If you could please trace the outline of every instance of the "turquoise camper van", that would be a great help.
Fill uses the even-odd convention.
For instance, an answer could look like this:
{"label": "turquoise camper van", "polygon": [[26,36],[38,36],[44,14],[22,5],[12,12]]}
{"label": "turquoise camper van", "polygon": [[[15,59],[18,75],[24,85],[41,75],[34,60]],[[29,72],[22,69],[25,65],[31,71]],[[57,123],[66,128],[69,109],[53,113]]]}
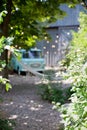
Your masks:
{"label": "turquoise camper van", "polygon": [[13,53],[11,57],[10,64],[11,68],[19,74],[24,73],[36,71],[39,72],[43,72],[45,68],[45,60],[42,55],[42,51],[41,50],[36,48],[33,48],[27,51],[25,49],[21,49],[17,51],[21,54],[21,58],[19,59],[18,60],[17,56]]}

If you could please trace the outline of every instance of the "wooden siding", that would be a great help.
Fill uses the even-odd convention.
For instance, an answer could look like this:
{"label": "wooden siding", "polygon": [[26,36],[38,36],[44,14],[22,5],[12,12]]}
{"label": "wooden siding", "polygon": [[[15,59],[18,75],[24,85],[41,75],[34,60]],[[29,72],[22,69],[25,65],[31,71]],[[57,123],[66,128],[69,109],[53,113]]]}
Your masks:
{"label": "wooden siding", "polygon": [[[45,57],[46,62],[46,66],[54,66],[58,65],[58,62],[65,57],[67,46],[69,45],[70,41],[72,38],[71,30],[77,31],[79,26],[79,24],[78,20],[80,11],[83,11],[84,10],[82,6],[81,5],[77,5],[76,8],[70,8],[66,5],[65,4],[60,6],[61,9],[67,12],[67,16],[60,20],[60,19],[55,22],[56,23],[49,24],[51,25],[47,28],[46,29],[48,33],[51,37],[52,38],[51,40],[47,39],[45,39],[42,41],[38,42],[37,47],[41,49],[42,49],[44,57]],[[57,37],[58,34],[58,39]]]}
{"label": "wooden siding", "polygon": [[79,25],[78,19],[79,17],[79,13],[85,9],[80,5],[78,5],[74,8],[70,8],[66,5],[64,4],[60,6],[61,10],[65,11],[67,13],[67,17],[66,15],[63,19],[59,19],[55,22],[49,25],[51,26],[48,27],[64,26],[70,26]]}

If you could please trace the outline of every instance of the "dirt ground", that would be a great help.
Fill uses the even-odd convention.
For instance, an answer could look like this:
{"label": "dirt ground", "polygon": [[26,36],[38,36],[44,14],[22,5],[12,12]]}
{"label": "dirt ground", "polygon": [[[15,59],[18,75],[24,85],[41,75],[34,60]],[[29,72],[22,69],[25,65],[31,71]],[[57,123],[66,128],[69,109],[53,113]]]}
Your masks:
{"label": "dirt ground", "polygon": [[15,125],[14,130],[59,130],[60,119],[59,112],[55,110],[52,109],[52,104],[46,101],[42,100],[40,94],[39,96],[39,91],[38,84],[40,81],[40,79],[34,76],[32,76],[32,77],[28,75],[26,76],[10,75],[9,78],[11,82],[12,86],[12,89],[8,92],[3,92],[2,96],[4,101],[0,104],[0,109],[5,112],[8,118],[11,119],[15,120],[16,126]]}

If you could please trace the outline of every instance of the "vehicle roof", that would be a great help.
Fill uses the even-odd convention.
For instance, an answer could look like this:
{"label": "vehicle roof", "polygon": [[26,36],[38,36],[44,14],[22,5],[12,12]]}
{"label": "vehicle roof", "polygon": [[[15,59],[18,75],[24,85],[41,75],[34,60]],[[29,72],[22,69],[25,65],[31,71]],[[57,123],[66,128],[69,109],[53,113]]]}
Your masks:
{"label": "vehicle roof", "polygon": [[[36,48],[32,48],[28,51],[41,51],[41,49]],[[19,52],[26,52],[26,50],[24,49],[20,49]]]}
{"label": "vehicle roof", "polygon": [[21,52],[25,52],[27,50],[23,49],[18,50]]}
{"label": "vehicle roof", "polygon": [[36,48],[31,48],[30,51],[42,51],[40,49]]}

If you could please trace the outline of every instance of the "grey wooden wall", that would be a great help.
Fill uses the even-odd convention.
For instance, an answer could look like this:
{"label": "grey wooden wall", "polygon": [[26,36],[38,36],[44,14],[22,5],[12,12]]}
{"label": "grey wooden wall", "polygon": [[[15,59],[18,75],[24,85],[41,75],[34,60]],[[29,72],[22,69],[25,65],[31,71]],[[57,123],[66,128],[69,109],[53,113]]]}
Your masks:
{"label": "grey wooden wall", "polygon": [[81,5],[77,5],[76,8],[68,8],[68,6],[66,5],[61,5],[60,8],[65,11],[66,11],[67,15],[67,16],[62,19],[57,20],[55,23],[50,24],[48,28],[46,30],[49,35],[50,35],[51,39],[51,40],[46,37],[43,40],[43,41],[38,42],[37,45],[38,48],[42,49],[42,51],[46,61],[46,66],[54,66],[58,65],[58,62],[65,57],[66,51],[69,44],[72,38],[72,30],[77,31],[79,26],[79,24],[78,20],[80,11],[84,10],[82,6]]}

